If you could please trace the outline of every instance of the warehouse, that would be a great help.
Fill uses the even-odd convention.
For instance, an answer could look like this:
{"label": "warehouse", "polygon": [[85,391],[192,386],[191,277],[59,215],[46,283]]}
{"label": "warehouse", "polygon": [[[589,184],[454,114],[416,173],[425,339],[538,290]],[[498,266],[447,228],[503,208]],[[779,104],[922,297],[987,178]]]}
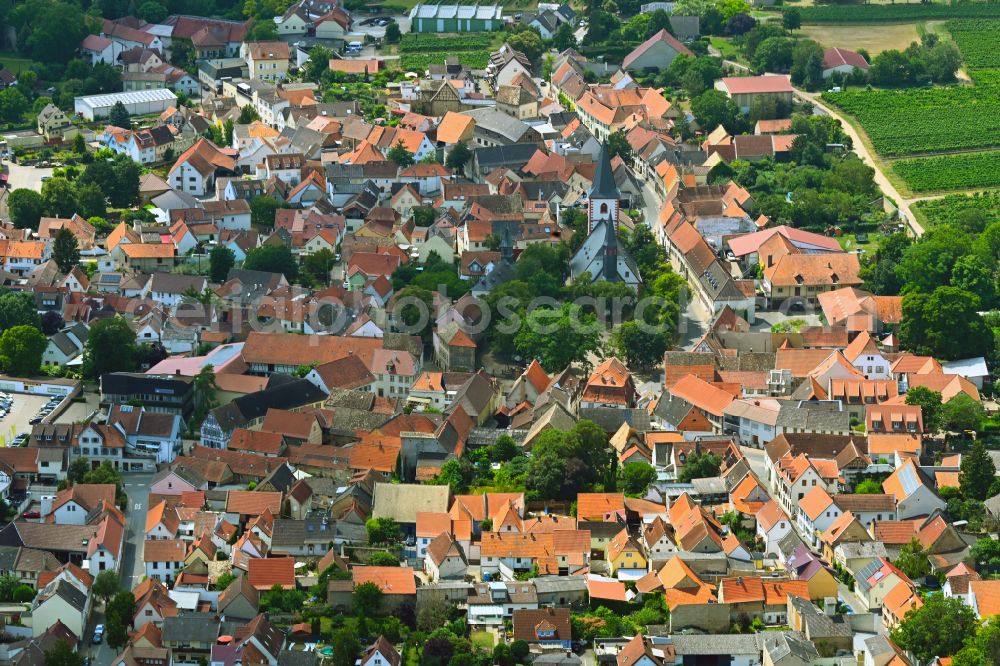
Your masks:
{"label": "warehouse", "polygon": [[501,5],[464,5],[416,4],[408,15],[411,21],[410,32],[417,33],[451,33],[492,31],[501,30],[504,26]]}
{"label": "warehouse", "polygon": [[154,114],[159,114],[168,108],[177,104],[177,97],[173,92],[165,88],[88,96],[75,98],[75,113],[88,120],[93,120],[108,117],[113,106],[119,101],[124,105],[130,116],[136,116]]}

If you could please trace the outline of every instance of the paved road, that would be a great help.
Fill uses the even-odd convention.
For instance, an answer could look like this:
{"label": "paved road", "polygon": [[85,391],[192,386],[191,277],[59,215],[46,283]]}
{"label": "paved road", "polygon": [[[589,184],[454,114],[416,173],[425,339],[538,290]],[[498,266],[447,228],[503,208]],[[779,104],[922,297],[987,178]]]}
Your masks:
{"label": "paved road", "polygon": [[[126,512],[126,527],[124,551],[120,568],[123,589],[131,590],[139,583],[144,573],[144,567],[142,559],[142,544],[144,536],[145,518],[148,507],[149,486],[154,474],[124,474],[125,490],[129,498],[128,510]],[[91,644],[94,628],[97,624],[105,622],[103,607],[97,609],[96,604],[84,640],[83,652],[91,657],[93,666],[109,666],[118,655],[118,651],[109,646],[106,640],[97,646]]]}
{"label": "paved road", "polygon": [[844,130],[852,140],[854,150],[865,163],[874,168],[875,172],[875,181],[883,192],[894,200],[898,206],[900,215],[916,237],[922,235],[924,230],[911,211],[910,206],[918,201],[935,197],[904,198],[888,178],[880,163],[864,143],[860,134],[843,115],[819,99],[820,93],[811,93],[796,89],[794,94],[798,97],[813,104],[829,115],[839,120]]}

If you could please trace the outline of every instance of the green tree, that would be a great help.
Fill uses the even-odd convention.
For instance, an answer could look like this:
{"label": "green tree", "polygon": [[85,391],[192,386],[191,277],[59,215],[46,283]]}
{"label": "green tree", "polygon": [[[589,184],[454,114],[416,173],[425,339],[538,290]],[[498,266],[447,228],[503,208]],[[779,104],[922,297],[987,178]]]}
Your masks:
{"label": "green tree", "polygon": [[104,460],[97,468],[87,471],[84,475],[82,482],[86,484],[114,484],[116,487],[116,494],[121,498],[123,490],[123,482],[121,474],[118,470],[113,467],[110,461]]}
{"label": "green tree", "polygon": [[624,359],[629,367],[636,368],[648,368],[662,362],[664,353],[669,349],[670,339],[664,332],[655,330],[647,330],[651,328],[634,320],[630,320],[623,323],[614,329],[611,336],[611,343],[617,355]]}
{"label": "green tree", "polygon": [[965,646],[956,654],[951,662],[952,666],[981,666],[985,664],[1000,664],[1000,626],[995,622],[990,622],[981,625],[975,635],[966,641]]}
{"label": "green tree", "polygon": [[219,245],[213,248],[209,254],[209,261],[210,265],[209,276],[210,281],[217,283],[221,283],[225,281],[230,271],[235,264],[235,253],[228,247]]}
{"label": "green tree", "polygon": [[799,9],[795,7],[791,7],[789,8],[785,8],[782,15],[782,26],[787,30],[793,31],[799,29],[801,26],[801,13]]}
{"label": "green tree", "polygon": [[336,260],[336,256],[334,252],[328,249],[323,248],[306,256],[303,261],[302,272],[311,279],[314,283],[322,285],[330,285],[330,272]]}
{"label": "green tree", "polygon": [[951,280],[952,286],[973,294],[978,298],[982,309],[991,309],[996,303],[996,291],[993,272],[996,264],[977,254],[969,254],[959,258],[952,269]]}
{"label": "green tree", "polygon": [[630,462],[621,467],[620,474],[621,488],[626,494],[634,496],[644,496],[650,484],[656,480],[656,470],[650,464],[643,462]]}
{"label": "green tree", "polygon": [[551,372],[561,371],[574,363],[585,363],[588,354],[598,349],[600,333],[596,317],[592,314],[584,312],[580,306],[566,303],[557,310],[537,308],[528,315],[524,324],[514,338],[514,343],[518,351],[527,358],[537,358],[546,369]]}
{"label": "green tree", "polygon": [[227,589],[237,578],[230,572],[225,572],[217,578],[214,584],[214,589],[221,592]]}
{"label": "green tree", "polygon": [[79,244],[75,235],[67,227],[61,227],[57,233],[53,242],[53,252],[52,257],[59,269],[63,273],[67,273],[78,264],[80,259]]}
{"label": "green tree", "polygon": [[139,6],[138,10],[140,18],[150,23],[161,23],[167,17],[168,13],[167,8],[161,3],[154,0],[148,0]]}
{"label": "green tree", "polygon": [[386,153],[386,159],[395,163],[402,168],[408,167],[414,164],[414,155],[408,151],[401,139]]}
{"label": "green tree", "polygon": [[462,172],[472,155],[465,141],[460,141],[449,151],[444,165],[456,172]]}
{"label": "green tree", "polygon": [[246,125],[260,119],[257,110],[251,105],[247,104],[240,109],[240,113],[238,119],[238,124]]}
{"label": "green tree", "polygon": [[78,204],[75,188],[71,182],[63,177],[52,177],[42,185],[41,193],[45,215],[68,218],[77,212]]}
{"label": "green tree", "polygon": [[902,547],[895,563],[911,580],[917,580],[930,574],[931,570],[931,565],[929,559],[929,553],[925,550],[920,542],[914,537],[910,542]]}
{"label": "green tree", "polygon": [[436,478],[435,482],[440,485],[449,485],[452,495],[459,495],[464,494],[467,490],[467,480],[463,473],[462,466],[458,459],[454,458],[445,462],[442,466],[441,471]]}
{"label": "green tree", "polygon": [[55,643],[51,649],[44,652],[44,662],[45,666],[84,666],[84,657],[77,651],[65,640],[60,638]]}
{"label": "green tree", "polygon": [[508,37],[507,44],[512,48],[523,53],[531,63],[535,63],[539,62],[544,51],[545,47],[539,34],[532,30],[524,30]]}
{"label": "green tree", "polygon": [[[983,501],[989,497],[991,487],[994,482],[996,470],[993,460],[989,455],[982,440],[978,439],[973,444],[970,451],[962,456],[960,469],[959,482],[962,495],[968,499]],[[959,396],[955,397],[946,406],[955,400]]]}
{"label": "green tree", "polygon": [[934,433],[940,430],[942,422],[942,397],[940,393],[922,386],[916,386],[910,388],[905,395],[905,404],[920,406],[924,428],[928,433]]}
{"label": "green tree", "polygon": [[44,352],[47,346],[47,339],[36,326],[22,325],[6,329],[0,337],[0,362],[8,374],[20,377],[27,377],[37,375],[39,370]]}
{"label": "green tree", "polygon": [[122,647],[128,642],[128,632],[132,624],[135,613],[135,599],[131,591],[121,591],[116,594],[106,606],[106,622],[107,640],[110,647],[117,649]]}
{"label": "green tree", "polygon": [[738,108],[734,102],[721,91],[712,89],[708,90],[691,101],[691,111],[706,131],[710,131],[721,125],[731,134],[738,134],[743,129],[745,124]]}
{"label": "green tree", "polygon": [[112,570],[104,570],[97,575],[92,588],[94,594],[103,600],[106,606],[110,601],[121,589],[121,585],[120,580],[116,572]]}
{"label": "green tree", "polygon": [[508,434],[503,434],[498,437],[490,451],[492,462],[506,462],[518,456],[521,452],[515,441]]}
{"label": "green tree", "polygon": [[8,200],[8,208],[11,220],[16,228],[37,230],[45,208],[41,194],[31,189],[19,188],[9,193]]}
{"label": "green tree", "polygon": [[361,645],[353,631],[348,627],[342,627],[334,632],[330,642],[333,652],[331,658],[333,666],[353,666],[361,652]]}
{"label": "green tree", "polygon": [[90,470],[90,463],[88,459],[84,457],[77,457],[70,462],[67,473],[67,478],[72,484],[83,483],[86,475]]}
{"label": "green tree", "polygon": [[900,329],[901,342],[905,348],[919,354],[925,354],[948,360],[972,356],[991,357],[995,345],[993,333],[979,314],[980,304],[975,294],[950,286],[937,287],[931,294],[919,293],[909,293],[903,296],[903,319]]}
{"label": "green tree", "polygon": [[677,477],[678,483],[687,483],[696,478],[702,478],[717,477],[720,473],[722,461],[720,456],[713,453],[702,453],[694,452],[688,455],[683,467]]}
{"label": "green tree", "polygon": [[632,149],[621,129],[608,135],[606,142],[606,146],[611,157],[620,156],[627,164],[631,163],[632,157]]}
{"label": "green tree", "polygon": [[277,273],[282,273],[291,282],[296,278],[298,271],[298,266],[295,258],[290,249],[283,245],[265,245],[250,251],[247,255],[243,265],[245,269]]}
{"label": "green tree", "polygon": [[282,203],[275,197],[268,195],[261,195],[255,197],[250,200],[251,217],[251,222],[254,227],[269,229],[274,226],[275,222],[276,211],[282,207]]}
{"label": "green tree", "polygon": [[857,494],[883,494],[883,488],[881,483],[873,479],[865,479],[857,484],[854,491]]}
{"label": "green tree", "polygon": [[986,413],[981,403],[964,393],[959,393],[942,405],[942,425],[944,429],[957,432],[971,431],[979,431]]}
{"label": "green tree", "polygon": [[89,219],[94,217],[103,218],[107,215],[107,199],[105,194],[95,183],[79,183],[76,188],[79,213],[82,216]]}
{"label": "green tree", "polygon": [[385,42],[391,44],[399,43],[402,37],[402,34],[398,24],[394,22],[386,26],[385,35]]}
{"label": "green tree", "polygon": [[360,617],[371,618],[376,617],[379,613],[383,591],[378,585],[372,582],[367,582],[356,586],[352,594],[352,606],[355,614]]}
{"label": "green tree", "polygon": [[559,26],[553,36],[552,44],[555,49],[560,52],[570,48],[574,48],[578,45],[574,34],[573,27],[567,22],[562,22]]}
{"label": "green tree", "polygon": [[[883,239],[874,255],[873,260],[863,265],[860,274],[865,282],[866,288],[879,295],[895,295],[899,293],[905,283],[903,278],[897,273],[897,268],[907,249],[912,243],[911,239],[904,233],[894,233]],[[1000,232],[1000,224],[997,231]]]}
{"label": "green tree", "polygon": [[37,311],[34,295],[30,292],[0,291],[0,333],[15,326],[26,325],[41,329],[41,321]]}
{"label": "green tree", "polygon": [[130,115],[127,109],[121,101],[117,101],[112,107],[109,113],[108,120],[109,124],[124,129],[131,129]]}
{"label": "green tree", "polygon": [[23,93],[17,87],[12,87],[0,91],[0,119],[10,123],[21,123],[25,114],[30,108],[30,103]]}
{"label": "green tree", "polygon": [[385,517],[371,518],[366,521],[366,530],[369,543],[376,545],[392,545],[398,543],[402,538],[402,530],[395,520]]}
{"label": "green tree", "polygon": [[930,661],[935,657],[948,657],[958,652],[968,638],[974,635],[978,621],[973,610],[958,597],[945,597],[939,592],[926,597],[924,605],[920,608],[909,612],[904,620],[891,631],[890,636],[891,640],[902,648],[913,652],[917,659],[925,663]]}
{"label": "green tree", "polygon": [[195,391],[195,409],[192,419],[192,425],[199,427],[210,409],[214,408],[217,404],[216,398],[218,390],[213,364],[205,364],[194,378],[193,383]]}
{"label": "green tree", "polygon": [[85,376],[96,379],[106,373],[122,371],[131,372],[136,370],[136,334],[126,320],[120,316],[100,320],[91,327],[84,349],[83,362],[83,371]]}

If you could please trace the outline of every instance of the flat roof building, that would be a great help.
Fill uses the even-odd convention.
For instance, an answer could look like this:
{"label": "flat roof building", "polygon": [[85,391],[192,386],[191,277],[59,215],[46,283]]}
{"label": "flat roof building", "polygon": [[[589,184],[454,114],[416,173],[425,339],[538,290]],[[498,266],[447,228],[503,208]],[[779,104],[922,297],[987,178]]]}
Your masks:
{"label": "flat roof building", "polygon": [[74,103],[75,113],[88,120],[92,120],[109,117],[111,110],[117,102],[121,102],[131,116],[158,114],[170,107],[177,105],[177,96],[171,91],[165,88],[76,97]]}

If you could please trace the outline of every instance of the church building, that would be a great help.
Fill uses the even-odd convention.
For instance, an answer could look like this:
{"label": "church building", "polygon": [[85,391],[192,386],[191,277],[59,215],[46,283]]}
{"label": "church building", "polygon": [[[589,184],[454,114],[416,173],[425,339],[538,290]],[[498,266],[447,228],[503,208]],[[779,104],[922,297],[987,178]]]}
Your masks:
{"label": "church building", "polygon": [[606,143],[601,150],[593,184],[588,196],[588,237],[570,261],[571,278],[575,280],[585,273],[589,273],[591,281],[605,280],[611,282],[622,282],[637,290],[641,280],[636,264],[618,238],[620,193],[616,184]]}

